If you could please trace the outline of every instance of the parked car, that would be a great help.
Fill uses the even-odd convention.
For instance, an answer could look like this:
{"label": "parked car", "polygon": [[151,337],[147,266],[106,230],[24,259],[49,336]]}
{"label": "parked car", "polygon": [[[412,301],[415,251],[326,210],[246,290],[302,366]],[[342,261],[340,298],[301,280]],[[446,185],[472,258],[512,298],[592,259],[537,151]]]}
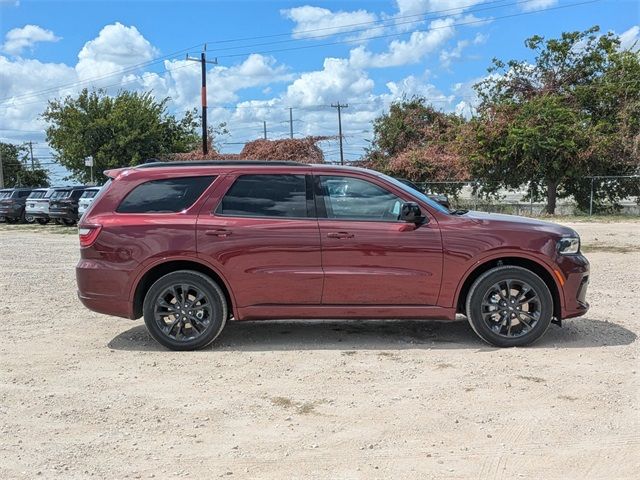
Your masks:
{"label": "parked car", "polygon": [[50,221],[49,214],[49,202],[51,196],[55,190],[54,188],[38,188],[33,190],[27,198],[26,203],[25,210],[27,218],[31,218],[35,221],[42,225],[46,224]]}
{"label": "parked car", "polygon": [[395,179],[414,189],[422,193],[424,193],[430,198],[442,205],[446,208],[450,210],[451,208],[450,202],[447,196],[443,194],[428,194],[421,188],[416,184],[408,179],[400,178]]}
{"label": "parked car", "polygon": [[[13,189],[9,188],[7,189],[0,189],[0,200],[9,196]],[[4,222],[5,220],[4,216],[1,216],[0,214],[0,222]]]}
{"label": "parked car", "polygon": [[32,217],[27,217],[25,214],[25,205],[26,199],[32,191],[32,188],[14,188],[12,189],[5,189],[0,191],[0,217],[4,217],[6,223],[17,223],[26,221],[30,223],[34,221]]}
{"label": "parked car", "polygon": [[100,190],[101,187],[89,187],[84,190],[79,199],[78,204],[78,217],[80,218],[88,208],[91,204]]}
{"label": "parked car", "polygon": [[465,314],[476,333],[486,342],[502,347],[527,345],[541,337],[552,322],[585,314],[589,306],[585,300],[590,265],[581,252],[578,234],[568,227],[523,217],[467,211],[450,211],[420,192],[391,177],[367,169],[282,162],[215,162],[158,163],[104,172],[110,179],[79,223],[81,257],[76,270],[79,298],[90,310],[133,319],[143,316],[150,333],[160,344],[179,351],[205,347],[219,335],[228,320],[338,318],[403,318],[455,320],[457,314]]}
{"label": "parked car", "polygon": [[78,206],[79,198],[87,187],[81,186],[76,187],[68,187],[56,188],[50,197],[49,210],[49,217],[64,225],[71,226],[75,224],[79,219],[78,212]]}

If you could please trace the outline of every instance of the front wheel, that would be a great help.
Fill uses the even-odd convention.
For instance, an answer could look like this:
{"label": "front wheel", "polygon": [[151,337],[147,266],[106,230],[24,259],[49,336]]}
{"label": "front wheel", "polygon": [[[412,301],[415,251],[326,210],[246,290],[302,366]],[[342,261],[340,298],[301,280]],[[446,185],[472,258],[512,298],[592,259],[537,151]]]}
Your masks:
{"label": "front wheel", "polygon": [[29,224],[31,224],[35,223],[36,219],[32,216],[28,215],[25,215],[25,222]]}
{"label": "front wheel", "polygon": [[152,285],[146,294],[143,305],[144,321],[152,337],[162,345],[172,350],[194,350],[204,348],[216,339],[224,327],[227,319],[227,305],[224,293],[212,279],[198,272],[187,270],[181,270],[163,276]]}
{"label": "front wheel", "polygon": [[524,268],[515,266],[502,266],[490,270],[481,275],[471,286],[466,302],[466,311],[469,322],[478,336],[488,343],[500,347],[524,346],[537,340],[545,333],[551,322],[553,314],[553,299],[548,287],[542,279],[534,273]]}

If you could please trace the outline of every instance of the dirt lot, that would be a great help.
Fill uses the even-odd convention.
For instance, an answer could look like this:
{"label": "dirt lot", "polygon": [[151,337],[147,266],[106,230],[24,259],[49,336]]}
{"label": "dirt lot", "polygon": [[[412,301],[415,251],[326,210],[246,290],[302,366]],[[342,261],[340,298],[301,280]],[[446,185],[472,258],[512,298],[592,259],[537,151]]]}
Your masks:
{"label": "dirt lot", "polygon": [[0,272],[2,340],[0,344],[0,478],[268,478],[368,479],[383,478],[603,478],[635,478],[640,467],[639,359],[640,222],[571,224],[581,235],[593,267],[589,296],[592,308],[586,317],[567,321],[562,329],[553,325],[542,340],[531,348],[498,350],[481,343],[465,322],[258,322],[230,324],[213,348],[193,353],[174,353],[161,349],[150,339],[142,323],[99,315],[84,309],[76,298],[74,272],[78,251],[76,235],[59,234],[61,227],[0,227]]}

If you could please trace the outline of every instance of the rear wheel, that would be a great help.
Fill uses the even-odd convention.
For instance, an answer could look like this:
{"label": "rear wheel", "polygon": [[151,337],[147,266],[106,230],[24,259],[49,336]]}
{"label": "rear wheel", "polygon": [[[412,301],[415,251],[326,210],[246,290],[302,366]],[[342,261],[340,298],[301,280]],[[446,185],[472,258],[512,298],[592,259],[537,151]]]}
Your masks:
{"label": "rear wheel", "polygon": [[66,226],[73,226],[76,222],[74,220],[70,219],[62,219],[63,224]]}
{"label": "rear wheel", "polygon": [[36,219],[33,216],[29,215],[25,215],[25,219],[26,223],[31,224],[35,223]]}
{"label": "rear wheel", "polygon": [[476,333],[486,342],[499,347],[523,346],[532,343],[541,337],[550,325],[553,314],[553,298],[545,282],[534,273],[524,268],[515,266],[501,266],[485,272],[471,286],[466,302],[466,311],[469,322]]}
{"label": "rear wheel", "polygon": [[186,270],[181,270],[163,276],[152,285],[146,294],[143,305],[144,321],[152,337],[162,345],[173,350],[194,350],[204,348],[216,339],[224,327],[227,319],[227,305],[224,293],[217,284],[208,277],[198,272]]}

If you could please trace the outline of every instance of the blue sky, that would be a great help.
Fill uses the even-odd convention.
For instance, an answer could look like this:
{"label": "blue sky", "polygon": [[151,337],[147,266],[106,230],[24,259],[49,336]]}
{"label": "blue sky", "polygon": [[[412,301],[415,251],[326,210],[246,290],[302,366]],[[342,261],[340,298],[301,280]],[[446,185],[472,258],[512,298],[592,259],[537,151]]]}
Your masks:
{"label": "blue sky", "polygon": [[[231,135],[221,140],[223,151],[239,151],[242,142],[261,136],[263,120],[267,122],[270,139],[288,136],[288,107],[293,107],[296,136],[311,134],[327,135],[337,133],[336,111],[329,104],[339,101],[350,105],[343,117],[349,158],[357,158],[371,136],[371,121],[393,101],[404,95],[424,95],[441,109],[470,115],[475,101],[471,85],[484,76],[492,58],[531,58],[522,42],[533,33],[552,37],[568,30],[581,30],[596,24],[621,35],[629,45],[640,36],[640,2],[633,0],[603,0],[585,4],[580,0],[419,0],[326,2],[322,1],[66,1],[0,1],[0,140],[19,142],[37,140],[36,154],[59,176],[44,138],[44,124],[39,117],[48,99],[76,92],[83,87],[106,87],[111,94],[122,88],[153,91],[158,97],[171,96],[170,109],[177,114],[199,105],[199,66],[183,61],[186,52],[197,55],[205,42],[210,57],[218,57],[219,65],[208,67],[210,122],[227,122]],[[338,158],[335,142],[322,145],[329,160]]]}

